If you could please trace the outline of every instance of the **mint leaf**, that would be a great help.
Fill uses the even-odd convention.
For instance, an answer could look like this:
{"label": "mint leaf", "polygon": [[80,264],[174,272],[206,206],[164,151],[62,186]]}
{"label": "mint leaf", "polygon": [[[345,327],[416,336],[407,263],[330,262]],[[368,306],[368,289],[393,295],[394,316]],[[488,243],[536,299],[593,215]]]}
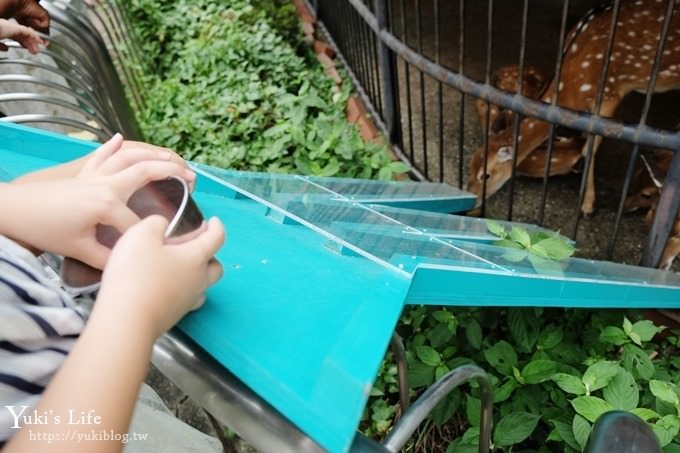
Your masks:
{"label": "mint leaf", "polygon": [[503,239],[507,237],[507,233],[504,227],[499,223],[495,221],[491,220],[487,220],[486,223],[487,228],[490,233]]}
{"label": "mint leaf", "polygon": [[527,231],[521,228],[513,227],[510,233],[510,239],[514,241],[523,247],[528,249],[531,245],[531,240],[529,235]]}
{"label": "mint leaf", "polygon": [[534,252],[540,256],[557,261],[561,261],[573,255],[575,251],[575,247],[560,236],[558,232],[554,235],[531,245],[530,249],[533,253],[534,250],[540,250],[540,252]]}

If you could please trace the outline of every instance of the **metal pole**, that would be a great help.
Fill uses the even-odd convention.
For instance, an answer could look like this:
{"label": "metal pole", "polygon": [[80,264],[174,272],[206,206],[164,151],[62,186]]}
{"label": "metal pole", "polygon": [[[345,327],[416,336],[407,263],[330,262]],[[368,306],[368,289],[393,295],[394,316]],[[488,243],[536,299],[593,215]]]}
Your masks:
{"label": "metal pole", "polygon": [[[391,143],[398,143],[398,129],[396,126],[396,117],[397,107],[396,103],[395,66],[390,49],[381,41],[379,34],[376,39],[379,39],[378,48],[378,60],[382,82],[383,91],[383,117],[389,139]],[[388,18],[386,0],[374,0],[374,10],[378,26],[380,30],[386,30],[388,27]]]}

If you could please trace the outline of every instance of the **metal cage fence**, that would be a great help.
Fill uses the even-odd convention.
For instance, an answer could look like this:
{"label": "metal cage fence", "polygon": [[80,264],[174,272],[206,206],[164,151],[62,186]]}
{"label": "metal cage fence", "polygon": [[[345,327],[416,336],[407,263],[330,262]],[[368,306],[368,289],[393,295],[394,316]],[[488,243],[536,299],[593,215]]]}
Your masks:
{"label": "metal cage fence", "polygon": [[[107,140],[115,131],[121,131],[130,139],[140,139],[140,132],[129,100],[138,101],[134,74],[126,73],[131,66],[120,64],[126,56],[120,55],[121,47],[115,46],[106,27],[116,26],[119,30],[123,22],[112,17],[120,11],[108,2],[98,2],[47,0],[40,4],[49,12],[51,20],[51,36],[41,36],[50,43],[36,55],[31,55],[15,42],[6,42],[11,51],[0,56],[0,109],[3,121],[28,124],[45,129],[64,133],[85,134],[89,138]],[[109,38],[107,43],[101,36]]]}
{"label": "metal cage fence", "polygon": [[[604,0],[565,0],[558,2],[539,0],[468,1],[462,0],[306,0],[324,37],[335,47],[343,64],[382,131],[390,141],[396,156],[412,165],[414,179],[441,181],[465,188],[471,181],[470,162],[476,148],[480,148],[487,164],[490,132],[482,116],[475,114],[476,101],[514,114],[505,128],[513,132],[514,146],[518,145],[520,117],[541,119],[551,124],[546,161],[554,160],[553,147],[560,126],[583,135],[582,175],[551,176],[549,165],[534,179],[518,176],[516,159],[510,180],[495,194],[487,199],[482,188],[480,212],[482,216],[534,222],[561,231],[576,239],[583,255],[657,267],[672,229],[679,206],[680,158],[676,158],[680,137],[674,126],[680,122],[677,94],[655,94],[655,85],[661,71],[661,56],[674,51],[680,21],[671,18],[680,13],[674,0],[660,1],[666,14],[656,19],[660,26],[658,44],[652,51],[655,56],[644,93],[626,96],[614,117],[561,107],[556,95],[540,100],[493,85],[499,68],[514,66],[519,74],[518,87],[528,84],[527,68],[536,68],[547,77],[561,73],[572,28],[585,32],[589,12],[611,11],[612,18],[606,38],[594,112],[599,112],[613,53],[613,41],[617,25],[623,32],[634,32],[635,24],[616,21],[622,7],[634,0],[616,0],[603,7]],[[643,224],[641,217],[624,214],[624,204],[645,155],[650,156],[664,149],[673,154],[651,228]],[[594,164],[593,139],[596,135],[605,138],[598,159],[598,210],[586,221],[579,213],[586,189],[586,170]],[[634,242],[637,247],[621,247]],[[636,3],[653,4],[651,0]]]}

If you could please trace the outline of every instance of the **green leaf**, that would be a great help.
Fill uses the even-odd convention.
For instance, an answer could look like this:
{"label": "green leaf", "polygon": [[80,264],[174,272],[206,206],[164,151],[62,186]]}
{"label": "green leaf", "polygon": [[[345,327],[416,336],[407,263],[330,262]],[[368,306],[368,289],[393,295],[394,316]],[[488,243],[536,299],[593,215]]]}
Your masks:
{"label": "green leaf", "polygon": [[521,245],[523,247],[528,249],[530,247],[531,243],[530,237],[528,233],[525,229],[513,226],[511,230],[509,235],[510,239]]}
{"label": "green leaf", "polygon": [[448,367],[445,365],[440,365],[435,368],[435,379],[436,381],[440,379],[448,373],[449,371]]}
{"label": "green leaf", "polygon": [[608,385],[603,388],[603,397],[614,409],[618,409],[628,411],[635,409],[639,401],[639,390],[636,382],[633,376],[626,370],[619,368],[619,371],[609,383]]}
{"label": "green leaf", "polygon": [[480,432],[480,428],[477,426],[472,426],[467,429],[462,438],[463,439],[463,443],[468,444],[478,445],[479,441]]}
{"label": "green leaf", "polygon": [[628,343],[623,346],[623,359],[622,363],[624,368],[630,372],[635,376],[645,380],[651,379],[655,373],[655,368],[653,363],[646,352],[639,348],[638,346]]}
{"label": "green leaf", "polygon": [[480,324],[474,319],[470,319],[465,326],[465,330],[466,338],[470,346],[476,349],[480,349],[482,341],[482,330]]}
{"label": "green leaf", "polygon": [[534,251],[537,247],[541,249],[541,254],[538,255],[556,261],[562,261],[574,254],[575,250],[574,246],[565,240],[557,233],[554,235],[531,245],[530,251]]}
{"label": "green leaf", "polygon": [[471,426],[480,426],[481,404],[480,400],[475,398],[468,395],[466,398],[466,415],[467,419]]}
{"label": "green leaf", "polygon": [[653,425],[651,427],[654,432],[657,436],[662,447],[666,446],[673,440],[680,430],[680,418],[676,415],[666,415],[660,419]]}
{"label": "green leaf", "polygon": [[531,310],[518,308],[508,309],[508,326],[513,338],[522,349],[527,352],[532,350],[538,338],[540,331],[539,319],[534,314]]}
{"label": "green leaf", "polygon": [[557,419],[551,420],[556,430],[567,445],[580,452],[581,448],[574,435],[573,424],[566,421],[561,418]]}
{"label": "green leaf", "polygon": [[673,385],[667,382],[662,381],[658,380],[649,380],[649,387],[653,395],[657,398],[665,402],[678,406],[680,404],[680,400],[676,391]]}
{"label": "green leaf", "polygon": [[585,387],[583,383],[579,377],[571,375],[564,373],[555,373],[551,378],[561,389],[568,393],[576,395],[584,395],[586,391]]}
{"label": "green leaf", "polygon": [[453,319],[455,318],[453,314],[451,312],[443,310],[436,310],[431,313],[432,317],[439,322],[443,323],[447,323],[448,321]]}
{"label": "green leaf", "polygon": [[555,326],[547,326],[541,333],[537,342],[537,347],[542,350],[546,350],[551,349],[561,343],[564,335],[562,328]]}
{"label": "green leaf", "polygon": [[505,375],[512,376],[513,368],[517,363],[517,355],[513,347],[507,342],[502,340],[484,351],[484,356],[491,366],[498,370],[500,372]]}
{"label": "green leaf", "polygon": [[427,346],[416,346],[416,352],[417,356],[423,364],[433,367],[437,367],[442,363],[441,358],[438,352],[431,347]]}
{"label": "green leaf", "polygon": [[434,382],[434,377],[435,367],[425,365],[418,361],[413,361],[413,363],[409,363],[408,372],[408,376],[409,386],[415,389],[422,387],[428,386]]}
{"label": "green leaf", "polygon": [[540,419],[539,415],[533,414],[526,412],[513,412],[503,417],[496,426],[493,434],[494,444],[498,447],[508,446],[517,444],[529,437],[536,427]]}
{"label": "green leaf", "polygon": [[504,227],[499,223],[495,221],[491,220],[486,220],[486,226],[489,232],[496,236],[500,238],[504,238],[508,235]]}
{"label": "green leaf", "polygon": [[573,420],[572,428],[575,440],[579,445],[581,450],[584,450],[591,432],[592,428],[591,426],[585,418],[578,414],[575,414]]}
{"label": "green leaf", "polygon": [[586,388],[586,393],[587,395],[598,389],[605,387],[613,377],[617,374],[620,367],[617,362],[611,361],[600,361],[590,366],[585,372],[582,378],[582,380]]}
{"label": "green leaf", "polygon": [[577,413],[581,415],[591,422],[595,422],[598,417],[603,413],[614,409],[611,405],[604,400],[600,398],[592,396],[579,396],[571,401],[571,404]]}
{"label": "green leaf", "polygon": [[448,422],[459,407],[461,397],[461,393],[458,391],[454,391],[445,396],[435,407],[431,412],[430,415],[431,420],[438,425],[442,425]]}
{"label": "green leaf", "polygon": [[526,365],[522,370],[521,374],[526,384],[536,384],[551,379],[551,377],[555,372],[557,367],[554,361],[550,360],[533,360]]}
{"label": "green leaf", "polygon": [[478,453],[478,447],[477,442],[468,442],[463,439],[463,437],[459,437],[449,444],[446,450],[446,453]]}
{"label": "green leaf", "polygon": [[656,412],[650,409],[646,408],[636,408],[629,411],[640,418],[645,421],[649,421],[655,419],[659,419],[661,416]]}
{"label": "green leaf", "polygon": [[674,443],[670,443],[663,447],[663,453],[680,453],[680,444]]}
{"label": "green leaf", "polygon": [[493,392],[493,402],[498,403],[502,402],[508,399],[516,388],[517,388],[518,384],[516,380],[512,378],[508,378],[501,386],[495,388]]}
{"label": "green leaf", "polygon": [[632,332],[637,334],[640,340],[644,342],[647,342],[653,339],[656,334],[660,332],[665,329],[662,327],[657,327],[652,321],[648,320],[642,320],[633,324],[632,328]]}
{"label": "green leaf", "polygon": [[613,326],[606,326],[603,330],[600,336],[600,340],[604,342],[610,343],[616,345],[622,345],[626,342],[628,337],[626,333],[620,328]]}
{"label": "green leaf", "polygon": [[624,317],[623,322],[623,328],[624,332],[628,335],[632,332],[632,324],[628,318],[626,317]]}

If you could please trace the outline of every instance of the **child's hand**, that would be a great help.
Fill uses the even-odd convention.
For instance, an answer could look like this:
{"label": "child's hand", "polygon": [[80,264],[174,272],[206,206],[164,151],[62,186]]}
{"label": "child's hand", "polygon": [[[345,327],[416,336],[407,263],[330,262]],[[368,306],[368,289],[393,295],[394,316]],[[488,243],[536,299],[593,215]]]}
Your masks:
{"label": "child's hand", "polygon": [[[36,55],[39,51],[39,46],[44,43],[37,33],[32,29],[26,26],[13,22],[4,19],[0,19],[0,39],[10,38],[16,41],[23,47],[27,49],[31,53]],[[9,47],[5,44],[0,42],[0,50],[6,51]]]}
{"label": "child's hand", "polygon": [[0,205],[6,214],[3,218],[0,233],[36,249],[55,253],[77,259],[99,269],[103,268],[110,253],[110,249],[99,243],[95,237],[96,224],[112,225],[122,233],[139,221],[139,217],[127,206],[127,200],[138,189],[152,181],[177,176],[192,182],[195,175],[184,166],[168,160],[169,155],[151,150],[129,150],[117,152],[122,142],[122,137],[116,136],[93,153],[91,158],[83,168],[78,176],[27,182],[2,186]]}
{"label": "child's hand", "polygon": [[122,310],[139,321],[157,337],[170,328],[189,311],[198,308],[204,302],[206,289],[222,277],[222,267],[213,257],[225,241],[225,231],[221,222],[215,218],[211,219],[196,230],[181,237],[165,239],[164,234],[168,224],[167,220],[159,216],[150,216],[129,229],[117,242],[104,270],[101,287],[95,308],[101,303],[118,312]]}

